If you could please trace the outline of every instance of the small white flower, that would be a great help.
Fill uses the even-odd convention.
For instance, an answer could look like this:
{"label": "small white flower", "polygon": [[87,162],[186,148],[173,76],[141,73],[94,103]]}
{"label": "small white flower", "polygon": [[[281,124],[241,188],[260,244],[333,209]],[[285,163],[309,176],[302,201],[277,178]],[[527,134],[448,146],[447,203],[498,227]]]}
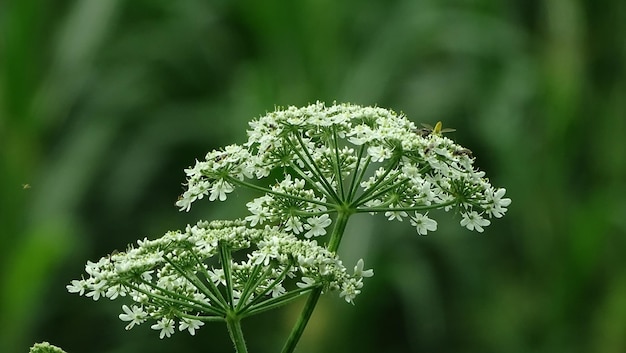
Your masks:
{"label": "small white flower", "polygon": [[220,284],[225,285],[226,283],[224,271],[223,269],[215,269],[212,271],[210,270],[206,272],[210,275],[209,276],[210,280],[215,284]]}
{"label": "small white flower", "polygon": [[85,267],[85,271],[92,277],[96,277],[100,275],[99,271],[101,266],[105,264],[105,263],[109,261],[110,260],[106,258],[102,258],[96,263],[95,263],[91,261],[87,261],[87,263]]}
{"label": "small white flower", "polygon": [[290,216],[285,224],[285,231],[290,232],[290,231],[294,233],[295,234],[300,234],[304,230],[302,221],[301,221],[299,217],[294,216]]}
{"label": "small white flower", "polygon": [[372,277],[374,274],[373,269],[363,270],[364,266],[364,262],[363,259],[359,259],[357,262],[356,266],[354,268],[354,275],[357,277]]}
{"label": "small white flower", "polygon": [[185,191],[182,196],[178,199],[175,205],[179,207],[180,211],[184,211],[188,212],[191,208],[191,204],[198,198],[190,192],[189,191]]}
{"label": "small white flower", "polygon": [[395,219],[401,222],[403,219],[403,217],[407,217],[409,215],[404,211],[389,211],[385,212],[385,214],[386,218],[391,221]]}
{"label": "small white flower", "polygon": [[197,178],[201,175],[202,171],[202,169],[206,168],[207,164],[206,162],[200,162],[197,160],[194,162],[196,162],[193,168],[190,168],[184,169],[185,174],[190,178]]}
{"label": "small white flower", "polygon": [[181,331],[188,330],[188,331],[192,336],[195,335],[195,331],[205,324],[203,322],[199,320],[198,320],[186,318],[182,318],[179,324],[179,330]]}
{"label": "small white flower", "polygon": [[256,226],[257,224],[261,224],[262,225],[266,219],[265,215],[263,213],[259,212],[259,213],[254,214],[245,217],[245,220],[251,224],[249,225],[253,227]]}
{"label": "small white flower", "polygon": [[497,218],[501,218],[507,210],[507,208],[511,203],[511,198],[503,198],[507,190],[503,188],[498,188],[492,195],[488,193],[487,196],[487,200],[491,202],[487,207],[486,211],[494,217]]}
{"label": "small white flower", "polygon": [[93,289],[85,295],[88,297],[92,297],[93,300],[96,301],[101,297],[99,296],[104,296],[106,292],[106,282],[104,281],[97,281],[99,282],[95,283],[89,288]]}
{"label": "small white flower", "polygon": [[437,223],[435,220],[431,219],[425,215],[416,212],[414,217],[411,217],[411,222],[410,220],[411,225],[415,226],[418,234],[423,235],[427,235],[427,231],[436,231],[437,227]]}
{"label": "small white flower", "polygon": [[108,298],[112,300],[116,299],[119,296],[126,296],[126,293],[122,285],[116,285],[108,288],[105,295]]}
{"label": "small white flower", "polygon": [[316,281],[312,278],[303,276],[302,279],[301,277],[302,282],[297,282],[296,285],[300,288],[307,288],[315,285],[316,283]]}
{"label": "small white flower", "polygon": [[195,183],[194,183],[189,187],[188,192],[196,196],[197,199],[202,199],[208,192],[211,186],[209,182],[206,180],[201,180]]}
{"label": "small white flower", "polygon": [[475,211],[471,211],[473,212],[463,214],[463,218],[460,222],[461,226],[466,227],[469,231],[475,230],[479,232],[483,232],[484,231],[483,227],[490,225],[490,221],[484,218]]}
{"label": "small white flower", "polygon": [[122,308],[125,313],[119,314],[120,320],[125,321],[131,321],[125,328],[126,330],[130,330],[134,325],[138,325],[142,323],[146,320],[147,316],[146,312],[141,307],[134,305],[130,309],[127,305],[123,305]]}
{"label": "small white flower", "polygon": [[308,230],[308,232],[304,234],[306,238],[321,236],[326,234],[326,230],[325,228],[329,226],[332,222],[328,214],[324,214],[318,217],[312,217],[307,219],[308,224],[304,224],[304,228]]}
{"label": "small white flower", "polygon": [[383,146],[370,146],[367,150],[368,154],[371,156],[373,161],[376,162],[382,162],[387,159],[391,158],[392,154],[391,150]]}
{"label": "small white flower", "polygon": [[278,297],[286,293],[286,290],[281,283],[279,283],[273,287],[271,291],[271,296],[274,298]]}
{"label": "small white flower", "polygon": [[264,196],[255,199],[252,201],[247,203],[246,206],[252,215],[244,217],[246,221],[250,222],[250,226],[254,227],[258,224],[263,224],[267,219],[269,215],[269,211],[264,204],[273,200],[270,196]]}
{"label": "small white flower", "polygon": [[67,289],[69,293],[77,293],[82,296],[84,293],[86,288],[85,280],[72,280],[70,285],[67,285],[66,288]]}
{"label": "small white flower", "polygon": [[223,180],[221,180],[212,185],[210,189],[210,193],[209,200],[212,201],[219,199],[219,201],[225,201],[227,198],[227,193],[231,193],[235,188],[229,183]]}
{"label": "small white flower", "polygon": [[343,284],[342,289],[339,295],[344,298],[347,302],[352,304],[355,297],[362,292],[360,290],[363,286],[361,279],[357,280],[353,278],[347,282]]}
{"label": "small white flower", "polygon": [[169,318],[163,317],[157,323],[152,325],[151,328],[155,330],[160,330],[159,338],[162,339],[165,337],[171,337],[171,335],[175,332],[174,325],[174,320],[173,320]]}
{"label": "small white flower", "polygon": [[350,135],[349,140],[352,143],[356,145],[361,145],[368,142],[371,138],[372,134],[371,128],[366,125],[361,124],[359,125],[353,126],[349,134]]}

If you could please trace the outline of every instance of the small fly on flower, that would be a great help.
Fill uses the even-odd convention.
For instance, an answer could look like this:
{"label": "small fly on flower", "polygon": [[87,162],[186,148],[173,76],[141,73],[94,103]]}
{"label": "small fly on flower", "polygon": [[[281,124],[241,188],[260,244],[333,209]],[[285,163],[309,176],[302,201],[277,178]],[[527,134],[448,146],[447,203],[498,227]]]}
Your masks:
{"label": "small fly on flower", "polygon": [[444,133],[457,131],[453,128],[442,128],[442,122],[438,121],[435,125],[434,127],[428,124],[426,124],[422,123],[423,128],[415,129],[414,132],[423,137],[426,137],[432,134],[433,135],[441,136]]}
{"label": "small fly on flower", "polygon": [[465,148],[461,148],[461,149],[454,151],[452,154],[456,156],[462,156],[464,155],[470,157],[468,158],[472,158],[473,157],[472,152],[470,149]]}
{"label": "small fly on flower", "polygon": [[107,256],[110,262],[111,260],[112,262],[112,257],[120,253],[119,252],[117,249],[115,249]]}

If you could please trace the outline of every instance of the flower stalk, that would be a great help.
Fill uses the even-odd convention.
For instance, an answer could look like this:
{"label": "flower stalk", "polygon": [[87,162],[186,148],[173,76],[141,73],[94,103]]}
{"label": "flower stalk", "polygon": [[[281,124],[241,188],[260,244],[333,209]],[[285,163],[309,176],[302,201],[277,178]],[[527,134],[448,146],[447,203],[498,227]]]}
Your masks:
{"label": "flower stalk", "polygon": [[227,328],[232,342],[233,342],[236,352],[237,353],[248,353],[247,348],[241,326],[241,320],[235,315],[228,315],[226,319]]}
{"label": "flower stalk", "polygon": [[[322,288],[315,288],[308,297],[300,315],[285,344],[282,349],[281,353],[290,353],[294,352],[296,346],[304,331],[322,293]],[[339,211],[334,228],[329,241],[328,249],[333,252],[336,252],[346,228],[349,217],[352,213],[348,211]]]}

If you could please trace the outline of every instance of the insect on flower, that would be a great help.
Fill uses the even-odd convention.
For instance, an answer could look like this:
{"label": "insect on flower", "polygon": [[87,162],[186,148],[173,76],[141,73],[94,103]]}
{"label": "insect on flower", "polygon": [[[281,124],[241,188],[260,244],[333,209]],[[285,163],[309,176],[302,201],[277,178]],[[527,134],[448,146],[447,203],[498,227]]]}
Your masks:
{"label": "insect on flower", "polygon": [[228,155],[227,153],[223,153],[219,155],[218,155],[214,158],[214,162],[217,163],[218,163],[225,159]]}
{"label": "insect on flower", "polygon": [[414,132],[423,137],[426,137],[432,134],[432,135],[436,135],[440,136],[444,133],[457,131],[453,128],[442,128],[442,122],[438,121],[435,125],[434,127],[428,124],[426,124],[422,123],[423,128],[415,129]]}
{"label": "insect on flower", "polygon": [[119,252],[117,249],[115,249],[107,256],[110,262],[111,260],[112,262],[112,258],[116,255],[120,253]]}
{"label": "insect on flower", "polygon": [[454,151],[452,154],[456,156],[462,156],[464,155],[470,157],[468,158],[472,158],[473,157],[472,152],[470,149],[465,148],[461,148],[461,149]]}

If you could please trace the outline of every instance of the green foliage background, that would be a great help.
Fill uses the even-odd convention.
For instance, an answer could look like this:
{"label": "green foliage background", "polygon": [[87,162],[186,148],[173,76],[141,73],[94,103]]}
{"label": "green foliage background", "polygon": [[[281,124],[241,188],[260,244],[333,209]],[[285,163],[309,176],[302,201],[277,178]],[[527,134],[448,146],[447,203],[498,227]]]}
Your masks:
{"label": "green foliage background", "polygon": [[[81,275],[86,259],[94,260],[145,236],[155,237],[201,218],[238,218],[251,194],[242,191],[225,203],[200,202],[191,213],[179,213],[173,205],[184,181],[183,169],[215,147],[244,141],[247,121],[283,105],[302,105],[319,100],[382,106],[403,112],[416,122],[441,122],[458,130],[452,136],[472,151],[495,185],[506,187],[513,202],[507,216],[480,234],[465,232],[449,214],[440,219],[440,232],[420,238],[408,224],[388,224],[383,218],[361,217],[350,224],[340,251],[348,264],[362,256],[376,270],[354,307],[328,296],[320,304],[297,352],[626,352],[626,129],[626,2],[618,0],[517,0],[267,1],[135,0],[4,0],[0,4],[0,347],[7,353],[26,352],[32,343],[46,340],[72,353],[189,352],[232,352],[225,326],[208,323],[195,338],[182,333],[163,341],[147,324],[126,332],[117,317],[122,303],[87,299],[66,293],[65,284]],[[278,352],[299,310],[297,305],[243,322],[251,352]]]}

